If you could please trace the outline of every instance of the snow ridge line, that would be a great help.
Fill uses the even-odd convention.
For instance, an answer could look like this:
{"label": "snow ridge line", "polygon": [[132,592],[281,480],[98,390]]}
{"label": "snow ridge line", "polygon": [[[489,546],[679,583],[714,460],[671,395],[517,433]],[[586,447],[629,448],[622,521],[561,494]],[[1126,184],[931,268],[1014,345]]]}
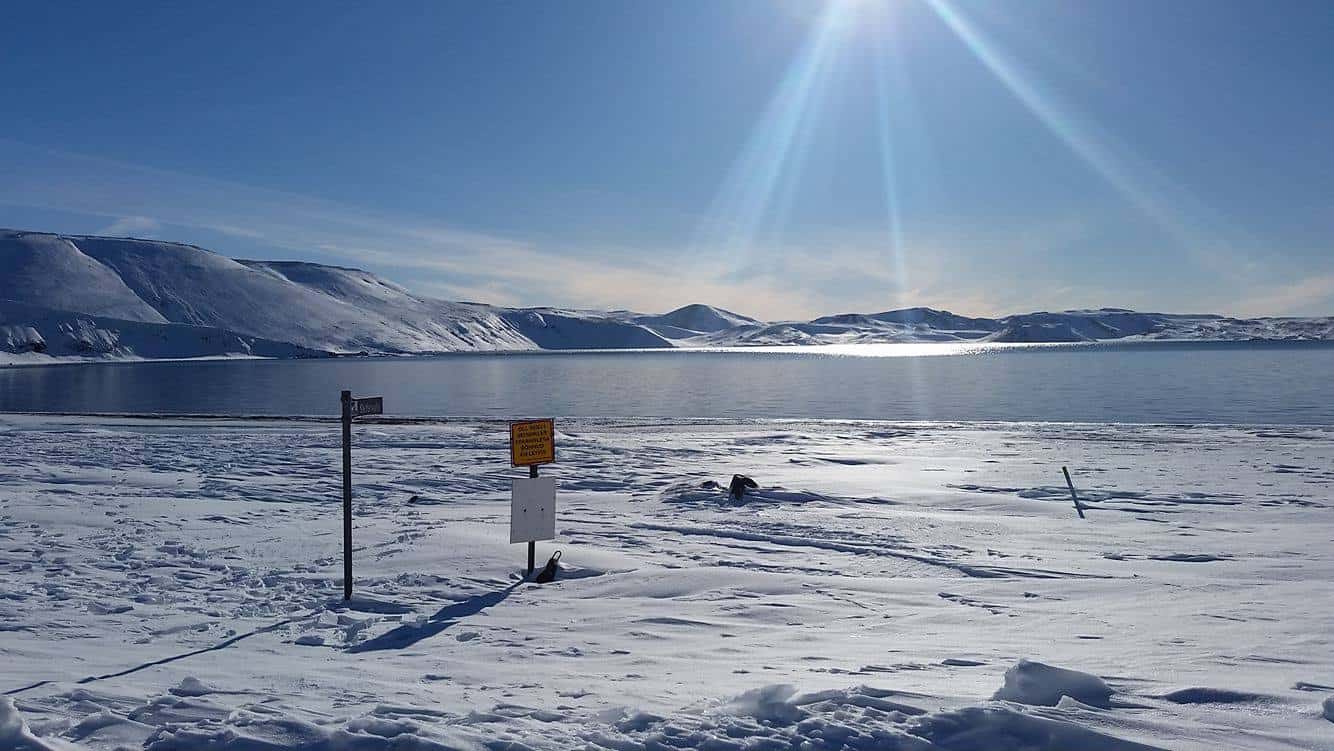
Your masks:
{"label": "snow ridge line", "polygon": [[827,540],[788,535],[778,535],[722,529],[646,523],[630,523],[627,527],[655,531],[664,531],[687,535],[716,537],[751,542],[762,542],[789,547],[812,547],[825,550],[863,555],[875,555],[902,559],[953,570],[972,578],[1032,578],[1039,579],[1084,578],[1100,579],[1111,578],[1103,575],[1040,569],[1023,569],[1007,567],[972,565],[919,554],[888,549],[881,545],[862,544]]}

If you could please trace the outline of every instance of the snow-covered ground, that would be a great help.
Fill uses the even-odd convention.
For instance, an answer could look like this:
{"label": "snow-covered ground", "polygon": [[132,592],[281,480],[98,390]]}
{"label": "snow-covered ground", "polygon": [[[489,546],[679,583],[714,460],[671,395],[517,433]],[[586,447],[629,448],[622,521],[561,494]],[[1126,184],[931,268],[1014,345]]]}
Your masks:
{"label": "snow-covered ground", "polygon": [[[539,563],[560,548],[563,573],[547,586],[518,581],[524,546],[506,544],[509,482],[504,424],[491,422],[365,424],[356,428],[356,600],[342,607],[337,423],[146,420],[5,416],[0,423],[0,704],[0,748],[9,749],[796,749],[1334,749],[1334,468],[1334,430],[1324,428],[770,422],[560,421],[558,440],[558,541],[539,544]],[[749,473],[762,488],[741,505],[704,483]],[[1077,518],[1060,474],[1068,464],[1089,509]]]}

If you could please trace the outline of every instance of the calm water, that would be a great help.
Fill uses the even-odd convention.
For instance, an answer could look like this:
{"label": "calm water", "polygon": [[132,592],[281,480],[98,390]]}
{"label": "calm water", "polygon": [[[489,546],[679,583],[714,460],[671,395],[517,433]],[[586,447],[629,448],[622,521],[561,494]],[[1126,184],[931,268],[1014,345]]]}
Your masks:
{"label": "calm water", "polygon": [[423,416],[530,416],[848,418],[907,420],[1000,420],[1334,424],[1334,345],[1297,343],[1146,343],[1096,346],[896,345],[772,350],[490,354],[466,354],[414,359],[367,358],[297,361],[237,361],[117,364],[0,368],[0,411],[313,415],[337,413],[339,389],[349,388],[359,395],[384,395],[387,414]]}

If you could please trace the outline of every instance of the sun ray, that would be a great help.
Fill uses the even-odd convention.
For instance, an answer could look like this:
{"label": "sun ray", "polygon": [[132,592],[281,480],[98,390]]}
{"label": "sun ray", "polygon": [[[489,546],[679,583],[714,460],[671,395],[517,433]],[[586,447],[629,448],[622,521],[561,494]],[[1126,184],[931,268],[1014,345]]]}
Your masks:
{"label": "sun ray", "polygon": [[906,307],[902,296],[908,285],[907,270],[904,255],[902,220],[895,149],[893,141],[894,125],[890,102],[890,86],[888,69],[892,55],[884,34],[876,34],[876,59],[873,67],[877,98],[878,141],[885,201],[888,246],[887,251],[898,287],[896,291],[897,307]]}
{"label": "sun ray", "polygon": [[[990,38],[949,0],[926,0],[927,4],[985,67],[1053,134],[1134,207],[1172,238],[1178,247],[1203,265],[1225,276],[1244,279],[1242,258],[1229,257],[1220,244],[1200,227],[1219,227],[1227,220],[1191,195],[1162,172],[1117,144],[1113,137],[1060,102],[1059,98]],[[1231,227],[1228,234],[1237,235],[1240,231]]]}
{"label": "sun ray", "polygon": [[831,68],[840,29],[846,21],[846,3],[832,2],[826,5],[798,55],[788,68],[778,88],[716,195],[696,242],[700,248],[724,253],[742,264],[752,254],[765,227],[782,226],[799,175],[801,163],[809,146],[820,96]]}

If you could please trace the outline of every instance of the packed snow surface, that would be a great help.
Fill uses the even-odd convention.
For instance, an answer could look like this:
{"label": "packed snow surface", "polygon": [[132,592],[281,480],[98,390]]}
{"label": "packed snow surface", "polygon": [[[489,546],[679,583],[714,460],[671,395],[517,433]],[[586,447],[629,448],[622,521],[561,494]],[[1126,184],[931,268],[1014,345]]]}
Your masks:
{"label": "packed snow surface", "polygon": [[459,351],[603,349],[927,342],[1082,342],[1123,339],[1255,339],[1334,340],[1334,318],[1231,318],[1214,315],[1179,315],[1108,309],[1031,313],[998,318],[971,318],[928,308],[831,315],[808,321],[765,322],[704,304],[690,304],[665,314],[506,307],[432,300],[363,270],[300,262],[235,260],[196,246],[161,241],[0,230],[0,272],[8,282],[0,296],[0,362],[39,363],[65,358],[112,359],[235,356],[297,357],[324,354],[414,354]]}
{"label": "packed snow surface", "polygon": [[[685,749],[1334,749],[1334,526],[1334,429],[1304,427],[561,420],[557,463],[542,469],[558,482],[557,540],[537,543],[539,564],[561,549],[561,574],[546,586],[522,581],[523,545],[507,545],[510,479],[504,422],[365,422],[354,428],[355,592],[342,602],[337,422],[9,417],[0,418],[0,748],[6,749]],[[754,477],[761,487],[737,503],[722,490],[734,472]],[[1059,468],[1070,466],[1088,518],[1077,518]]]}

